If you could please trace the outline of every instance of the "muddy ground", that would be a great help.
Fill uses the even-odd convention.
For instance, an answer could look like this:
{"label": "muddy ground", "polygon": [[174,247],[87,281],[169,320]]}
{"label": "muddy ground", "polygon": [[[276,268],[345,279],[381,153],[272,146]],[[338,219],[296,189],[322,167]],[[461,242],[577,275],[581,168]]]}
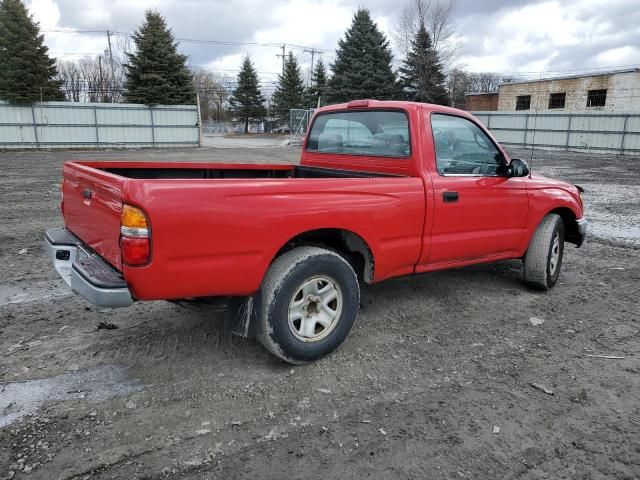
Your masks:
{"label": "muddy ground", "polygon": [[[220,314],[187,310],[168,303],[140,303],[123,310],[100,310],[67,291],[41,252],[43,230],[62,224],[58,211],[58,191],[62,161],[69,158],[252,161],[297,161],[294,148],[57,153],[0,153],[0,479],[174,478],[507,479],[640,479],[640,158],[536,151],[533,169],[585,186],[591,237],[581,250],[568,245],[559,286],[549,293],[532,292],[523,285],[521,262],[513,261],[393,280],[363,289],[362,310],[350,337],[336,353],[312,365],[293,368],[275,359],[257,344],[224,336]],[[526,159],[528,152],[513,152]]]}

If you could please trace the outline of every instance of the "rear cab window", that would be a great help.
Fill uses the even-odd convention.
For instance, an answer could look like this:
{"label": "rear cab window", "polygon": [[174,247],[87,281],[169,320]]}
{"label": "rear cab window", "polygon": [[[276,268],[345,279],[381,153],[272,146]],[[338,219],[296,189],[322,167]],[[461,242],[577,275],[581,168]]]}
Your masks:
{"label": "rear cab window", "polygon": [[402,159],[408,158],[411,153],[408,116],[405,112],[397,110],[368,110],[364,111],[340,111],[323,113],[318,115],[312,125],[307,142],[306,150],[311,152],[352,155],[388,157]]}

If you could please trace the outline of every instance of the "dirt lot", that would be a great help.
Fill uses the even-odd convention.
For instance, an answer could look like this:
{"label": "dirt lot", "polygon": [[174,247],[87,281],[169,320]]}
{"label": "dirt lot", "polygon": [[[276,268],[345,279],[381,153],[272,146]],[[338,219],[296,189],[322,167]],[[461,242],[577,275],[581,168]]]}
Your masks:
{"label": "dirt lot", "polygon": [[[223,335],[220,314],[189,311],[165,302],[141,303],[124,310],[101,310],[68,293],[41,252],[43,230],[60,224],[58,194],[62,161],[69,158],[120,158],[239,161],[296,161],[297,151],[291,148],[206,150],[66,153],[0,153],[0,412],[0,478],[121,478],[239,478],[604,479],[640,479],[640,184],[640,158],[537,152],[534,170],[585,186],[591,237],[581,250],[568,245],[559,286],[545,295],[523,287],[521,263],[514,261],[399,279],[363,289],[362,311],[348,340],[334,355],[309,366],[292,368],[271,357],[259,345]],[[97,329],[101,321],[118,329]],[[533,383],[554,393],[534,388]]]}

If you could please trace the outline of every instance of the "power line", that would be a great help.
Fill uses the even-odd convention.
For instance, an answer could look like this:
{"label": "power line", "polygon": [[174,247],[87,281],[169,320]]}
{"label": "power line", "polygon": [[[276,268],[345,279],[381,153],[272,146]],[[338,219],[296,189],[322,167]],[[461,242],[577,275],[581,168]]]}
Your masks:
{"label": "power line", "polygon": [[[336,55],[333,50],[307,46],[292,43],[276,42],[245,42],[225,40],[203,39],[198,39],[177,37],[176,41],[183,43],[214,44],[218,45],[241,46],[256,46],[282,49],[285,44],[288,49],[293,49],[330,55]],[[503,71],[467,72],[470,73],[493,73],[498,75],[525,76],[530,76],[537,78],[542,74],[566,73],[567,74],[583,72],[591,72],[629,68],[640,68],[640,64],[625,64],[623,65],[618,65],[598,67],[585,67],[566,69],[558,69],[556,70],[546,69],[538,71],[523,71],[525,70]],[[105,30],[52,29],[43,29],[42,32],[47,33],[80,34],[105,35],[115,35],[133,37],[133,33]],[[73,53],[63,53],[66,55],[78,55]]]}
{"label": "power line", "polygon": [[511,74],[509,75],[518,75],[520,74],[525,75],[534,75],[554,73],[567,73],[584,72],[606,70],[613,70],[629,68],[640,68],[640,64],[627,64],[623,65],[608,66],[596,67],[590,67],[576,68],[561,70],[551,70],[547,69],[539,71],[517,71],[507,72],[501,71],[471,72],[472,73],[493,73],[501,75]]}
{"label": "power line", "polygon": [[[199,39],[176,37],[175,40],[181,43],[188,43],[209,44],[235,46],[254,46],[278,48],[282,48],[283,42],[276,43],[272,42],[246,42],[223,40],[203,39]],[[42,32],[47,33],[80,34],[105,35],[108,31],[112,35],[116,35],[129,37],[133,37],[134,33],[104,30],[88,30],[66,29],[43,29]],[[309,49],[313,47],[287,43],[287,47],[292,49],[301,50]],[[329,52],[328,50],[316,48],[316,51]]]}

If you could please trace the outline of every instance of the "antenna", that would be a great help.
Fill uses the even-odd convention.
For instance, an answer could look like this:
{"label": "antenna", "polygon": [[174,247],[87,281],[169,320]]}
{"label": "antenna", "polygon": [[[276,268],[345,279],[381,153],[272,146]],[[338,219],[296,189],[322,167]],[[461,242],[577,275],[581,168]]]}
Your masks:
{"label": "antenna", "polygon": [[[532,165],[534,154],[535,143],[535,139],[537,128],[537,122],[539,106],[541,85],[542,77],[542,71],[540,74],[536,92],[535,104],[534,119],[534,126],[532,139],[531,146],[531,151],[529,165],[529,179],[532,175]],[[525,138],[526,136],[526,130],[525,132]],[[525,145],[526,143],[526,137],[525,139]]]}

